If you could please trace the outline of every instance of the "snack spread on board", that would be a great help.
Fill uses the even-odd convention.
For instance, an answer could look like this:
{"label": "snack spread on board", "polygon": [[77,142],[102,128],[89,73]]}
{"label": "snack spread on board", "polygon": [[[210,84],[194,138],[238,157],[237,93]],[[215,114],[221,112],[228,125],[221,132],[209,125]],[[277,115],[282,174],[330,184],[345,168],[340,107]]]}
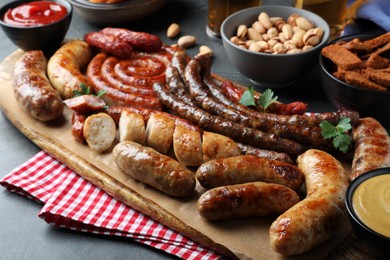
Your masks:
{"label": "snack spread on board", "polygon": [[[72,109],[72,133],[75,141],[86,145],[97,154],[111,153],[117,166],[126,174],[174,198],[192,197],[197,183],[202,186],[203,192],[197,201],[198,214],[210,222],[236,218],[276,216],[269,230],[270,247],[280,254],[293,255],[305,252],[319,245],[334,235],[345,215],[345,193],[350,181],[368,170],[390,165],[390,138],[383,126],[373,118],[360,118],[357,112],[344,110],[306,115],[306,105],[299,101],[288,104],[277,102],[271,91],[251,94],[255,105],[245,106],[242,101],[252,91],[231,81],[212,74],[212,51],[208,49],[191,58],[180,45],[167,46],[156,35],[111,27],[87,34],[81,39],[67,41],[50,57],[45,57],[42,51],[26,51],[15,64],[13,82],[15,97],[23,109],[38,121],[49,122],[59,118],[65,109]],[[388,90],[389,60],[381,55],[390,42],[388,33],[366,42],[353,41],[326,47],[322,52],[338,66],[336,74],[348,80],[350,74],[355,80],[370,81],[369,85],[387,85],[376,88],[384,91]],[[341,152],[353,154],[351,175],[349,177],[338,159]],[[294,38],[291,30],[283,25],[281,33]],[[319,37],[310,24],[311,37]],[[297,23],[311,24],[306,20],[300,19]],[[335,128],[344,130],[333,135]],[[338,137],[337,143],[329,138]],[[302,193],[303,183],[306,188]]]}

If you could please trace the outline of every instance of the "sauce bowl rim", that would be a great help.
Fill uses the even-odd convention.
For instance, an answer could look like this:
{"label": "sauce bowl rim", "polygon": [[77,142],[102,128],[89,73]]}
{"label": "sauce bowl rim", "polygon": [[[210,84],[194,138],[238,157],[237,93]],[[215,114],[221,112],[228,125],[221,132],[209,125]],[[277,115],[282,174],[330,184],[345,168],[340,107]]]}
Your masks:
{"label": "sauce bowl rim", "polygon": [[359,185],[371,178],[382,175],[390,175],[390,167],[381,167],[383,168],[379,168],[368,171],[362,174],[353,180],[349,185],[346,192],[346,198],[345,202],[348,213],[353,220],[354,221],[362,228],[367,232],[371,233],[380,238],[389,242],[390,242],[390,237],[385,236],[381,234],[380,234],[367,226],[358,216],[354,208],[352,199],[355,192]]}

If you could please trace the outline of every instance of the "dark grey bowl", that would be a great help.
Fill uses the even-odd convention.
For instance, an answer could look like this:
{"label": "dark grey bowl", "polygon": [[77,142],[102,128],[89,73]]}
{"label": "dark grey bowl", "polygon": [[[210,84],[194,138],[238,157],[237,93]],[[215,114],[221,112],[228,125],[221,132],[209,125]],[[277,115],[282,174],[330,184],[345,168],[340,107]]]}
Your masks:
{"label": "dark grey bowl", "polygon": [[358,177],[351,182],[347,190],[346,199],[346,206],[348,213],[350,222],[356,234],[360,239],[373,248],[381,252],[387,252],[390,247],[390,238],[382,235],[374,231],[365,225],[361,219],[357,215],[354,209],[353,204],[353,195],[358,186],[365,181],[373,177],[385,174],[390,174],[390,167],[386,167],[373,170],[363,174]]}
{"label": "dark grey bowl", "polygon": [[[390,117],[388,113],[390,110],[390,91],[384,92],[362,88],[348,84],[336,78],[332,74],[335,69],[334,64],[328,59],[320,55],[321,80],[324,91],[329,100],[338,110],[343,108],[358,111],[362,117],[371,116],[378,120],[381,124],[387,128],[390,128]],[[378,35],[369,35],[351,35],[338,38],[328,44],[333,44],[340,41],[349,41],[355,38],[363,40],[370,39]]]}
{"label": "dark grey bowl", "polygon": [[166,4],[166,0],[137,0],[125,1],[113,4],[101,3],[93,3],[86,0],[68,0],[74,7],[76,12],[84,19],[88,22],[95,25],[100,26],[110,26],[124,24],[130,22],[135,21],[148,16],[154,13]]}
{"label": "dark grey bowl", "polygon": [[[319,16],[311,12],[304,10],[286,6],[262,6],[245,9],[237,12],[225,19],[221,27],[221,34],[224,48],[230,61],[240,73],[247,77],[253,84],[270,88],[284,87],[290,85],[304,75],[310,72],[313,67],[318,63],[318,56],[323,46],[327,44],[329,37],[330,30],[328,24]],[[232,43],[229,39],[235,35],[238,26],[245,23],[249,28],[261,12],[266,12],[269,16],[282,17],[285,21],[291,14],[296,13],[310,19],[316,26],[323,29],[324,35],[321,42],[316,46],[308,51],[296,54],[277,54],[257,53],[242,48]]]}
{"label": "dark grey bowl", "polygon": [[[4,23],[1,18],[0,26],[10,40],[17,46],[23,50],[41,50],[48,52],[55,50],[62,42],[68,30],[72,16],[72,7],[66,0],[54,0],[52,1],[65,6],[68,12],[63,19],[47,25],[27,27],[11,25]],[[0,10],[0,17],[2,18],[7,10],[15,7],[24,3],[33,2],[32,0],[21,0],[19,1],[14,1],[3,6]]]}

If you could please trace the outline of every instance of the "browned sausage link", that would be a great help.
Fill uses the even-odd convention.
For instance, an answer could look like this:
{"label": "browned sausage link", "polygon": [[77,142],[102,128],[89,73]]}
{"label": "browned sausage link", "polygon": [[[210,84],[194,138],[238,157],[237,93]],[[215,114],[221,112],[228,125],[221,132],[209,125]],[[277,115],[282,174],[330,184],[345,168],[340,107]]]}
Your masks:
{"label": "browned sausage link", "polygon": [[137,32],[122,28],[113,28],[107,27],[100,31],[103,33],[109,35],[113,35],[123,41],[130,45],[135,49],[140,51],[151,52],[155,52],[160,50],[163,45],[163,43],[159,37],[154,35],[149,34],[144,32]]}
{"label": "browned sausage link", "polygon": [[134,142],[126,141],[118,144],[114,147],[113,152],[114,159],[120,169],[125,173],[136,179],[172,196],[179,197],[183,197],[192,195],[196,182],[193,172],[186,169],[186,167],[173,159],[160,153],[149,147],[143,146]]}
{"label": "browned sausage link", "polygon": [[355,143],[355,149],[353,161],[352,160],[351,174],[349,178],[351,181],[368,171],[378,168],[385,167],[390,167],[390,138],[385,128],[375,119],[370,117],[361,118],[360,121],[354,129],[352,136]]}
{"label": "browned sausage link", "polygon": [[185,118],[206,130],[218,133],[229,137],[236,141],[237,141],[253,145],[260,148],[274,150],[288,153],[294,155],[300,154],[303,150],[301,145],[293,141],[281,138],[275,135],[262,132],[252,128],[245,127],[241,125],[216,116],[214,116],[199,108],[193,106],[182,101],[177,97],[169,92],[163,84],[156,83],[153,87],[160,99],[166,107],[178,115]]}
{"label": "browned sausage link", "polygon": [[240,123],[246,126],[255,128],[264,131],[269,130],[265,128],[266,124],[257,124],[257,121],[253,121],[249,115],[230,106],[225,105],[214,98],[206,89],[202,81],[202,76],[204,67],[211,67],[211,60],[208,55],[199,55],[190,61],[186,67],[184,77],[187,86],[190,94],[197,104],[205,110],[211,114],[222,117],[233,122]]}
{"label": "browned sausage link", "polygon": [[267,150],[254,147],[253,146],[241,143],[237,143],[242,155],[253,155],[258,157],[265,158],[273,160],[276,160],[291,164],[293,163],[291,157],[286,153],[282,153],[270,150]]}
{"label": "browned sausage link", "polygon": [[156,96],[156,95],[152,88],[152,85],[148,86],[144,86],[140,85],[135,86],[130,82],[125,81],[120,79],[116,73],[115,70],[115,66],[117,66],[120,61],[119,59],[113,56],[110,56],[105,60],[102,66],[101,72],[103,77],[107,80],[108,83],[112,86],[123,92],[128,93],[137,94],[147,96]]}
{"label": "browned sausage link", "polygon": [[87,117],[85,114],[75,111],[74,110],[72,117],[72,135],[75,139],[78,142],[83,144],[87,142],[86,141],[83,133],[84,123]]}
{"label": "browned sausage link", "polygon": [[[211,61],[210,56],[205,55],[201,55],[190,61],[186,69],[186,77],[188,85],[192,93],[196,92],[204,97],[202,103],[202,107],[206,109],[205,103],[213,103],[213,107],[218,109],[212,112],[228,119],[263,131],[280,135],[281,137],[291,139],[299,142],[316,146],[331,146],[330,141],[323,138],[321,132],[321,128],[318,126],[312,126],[304,124],[300,125],[296,124],[284,124],[280,123],[280,120],[269,120],[265,114],[254,111],[250,112],[249,109],[239,104],[234,105],[234,104],[227,105],[219,99],[221,94],[217,100],[210,92],[210,88],[215,88],[214,86],[205,84],[204,82],[204,78],[210,77]],[[238,121],[237,121],[230,115],[236,115]],[[281,115],[273,115],[277,118]],[[230,114],[226,112],[230,110]]]}
{"label": "browned sausage link", "polygon": [[176,125],[182,125],[193,130],[200,132],[202,132],[202,129],[201,129],[196,125],[191,122],[186,120],[186,119],[173,115],[169,113],[158,110],[156,110],[145,108],[138,107],[124,106],[111,106],[107,108],[106,113],[110,115],[118,126],[120,116],[122,111],[125,110],[141,115],[143,118],[145,123],[147,123],[151,115],[157,113],[166,115],[174,119]]}
{"label": "browned sausage link", "polygon": [[270,160],[265,158],[261,158],[253,155],[242,155],[240,156],[236,156],[212,160],[201,165],[196,172],[196,177],[200,184],[205,188],[213,188],[219,186],[229,185],[257,181],[276,183],[292,188],[290,189],[298,190],[302,185],[304,181],[304,175],[296,166],[275,160]]}
{"label": "browned sausage link", "polygon": [[90,33],[85,34],[84,39],[89,45],[107,53],[112,54],[118,57],[123,58],[130,58],[133,52],[133,47],[128,44],[119,40],[118,39],[118,38],[112,35],[108,35],[98,32],[90,32]]}
{"label": "browned sausage link", "polygon": [[101,73],[101,69],[103,62],[107,59],[107,54],[103,53],[99,53],[92,59],[88,66],[87,71],[87,76],[91,86],[97,94],[100,91],[105,91],[105,93],[102,97],[105,102],[109,105],[123,105],[150,108],[160,110],[162,109],[162,104],[158,98],[154,97],[125,93],[114,88],[109,85],[106,80],[102,77]]}
{"label": "browned sausage link", "polygon": [[299,197],[295,191],[285,186],[271,183],[255,182],[242,184],[219,187],[209,190],[202,194],[197,203],[197,208],[200,215],[206,219],[211,221],[232,219],[245,217],[274,215],[280,214],[299,202]]}
{"label": "browned sausage link", "polygon": [[64,106],[60,95],[51,85],[49,80],[46,75],[47,60],[42,51],[35,50],[33,51],[29,51],[23,54],[16,63],[14,69],[14,75],[13,84],[15,97],[21,107],[33,117],[41,121],[48,121],[56,119],[62,115]]}

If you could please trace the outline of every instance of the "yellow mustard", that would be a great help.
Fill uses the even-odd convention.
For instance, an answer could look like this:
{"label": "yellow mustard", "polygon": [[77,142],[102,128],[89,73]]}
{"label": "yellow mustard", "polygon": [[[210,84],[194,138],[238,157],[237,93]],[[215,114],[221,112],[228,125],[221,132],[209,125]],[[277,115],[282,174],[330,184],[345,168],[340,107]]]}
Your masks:
{"label": "yellow mustard", "polygon": [[358,216],[366,226],[380,234],[390,238],[390,174],[382,174],[384,175],[379,175],[362,182],[356,189],[352,198],[353,206],[355,211]]}

